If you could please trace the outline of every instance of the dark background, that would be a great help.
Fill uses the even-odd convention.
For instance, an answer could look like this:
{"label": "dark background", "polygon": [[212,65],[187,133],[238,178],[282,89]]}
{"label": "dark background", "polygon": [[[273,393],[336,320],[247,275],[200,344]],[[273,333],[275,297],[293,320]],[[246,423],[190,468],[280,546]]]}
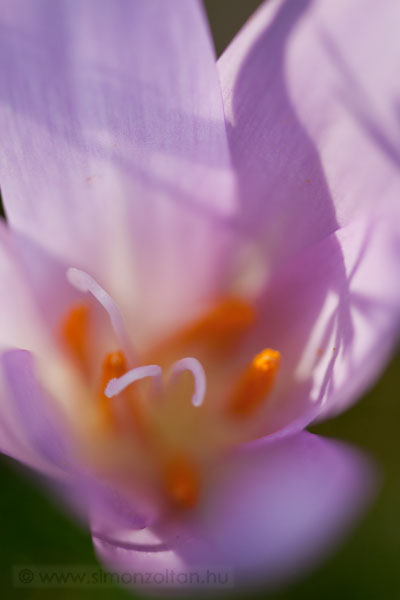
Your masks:
{"label": "dark background", "polygon": [[[259,598],[264,597],[274,600],[337,600],[395,600],[400,599],[399,563],[400,553],[400,443],[399,428],[400,424],[399,387],[400,355],[398,355],[375,387],[352,409],[340,417],[314,428],[315,432],[349,441],[362,448],[375,458],[383,471],[383,482],[380,495],[369,513],[335,553],[319,567],[281,592],[271,595],[259,593]],[[15,589],[12,583],[12,565],[75,564],[88,565],[96,563],[89,534],[70,521],[67,515],[46,496],[23,469],[4,456],[0,460],[0,597],[6,599],[75,599],[102,598],[109,600],[127,599],[133,596],[117,588],[100,590],[60,589],[55,590]],[[261,2],[255,0],[205,0],[218,54],[223,50],[246,19]]]}

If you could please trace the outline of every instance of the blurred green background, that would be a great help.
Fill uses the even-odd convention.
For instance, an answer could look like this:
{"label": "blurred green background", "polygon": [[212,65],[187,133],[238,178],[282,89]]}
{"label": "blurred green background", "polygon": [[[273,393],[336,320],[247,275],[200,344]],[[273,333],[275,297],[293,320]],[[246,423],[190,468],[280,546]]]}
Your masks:
{"label": "blurred green background", "polygon": [[[379,463],[383,472],[383,482],[380,496],[364,519],[330,558],[309,574],[279,593],[270,595],[260,593],[258,597],[274,600],[331,600],[340,598],[347,600],[400,600],[399,562],[400,554],[400,443],[399,426],[400,422],[399,387],[400,353],[393,361],[377,385],[350,411],[336,419],[313,428],[316,433],[346,440],[364,449]],[[100,598],[115,600],[133,597],[120,589],[86,590],[75,589],[39,590],[14,588],[12,582],[12,565],[75,564],[87,565],[96,564],[89,534],[74,523],[44,494],[23,469],[8,459],[1,457],[0,462],[0,597],[6,600],[14,598],[31,600],[57,598],[61,599]],[[207,0],[206,4],[218,54],[221,52],[246,19],[261,2],[257,0]]]}

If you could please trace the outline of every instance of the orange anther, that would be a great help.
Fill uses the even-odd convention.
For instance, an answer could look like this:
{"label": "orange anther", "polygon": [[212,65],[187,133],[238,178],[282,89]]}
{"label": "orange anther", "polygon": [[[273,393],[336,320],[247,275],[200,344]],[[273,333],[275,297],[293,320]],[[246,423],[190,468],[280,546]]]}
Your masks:
{"label": "orange anther", "polygon": [[165,488],[167,496],[171,502],[179,507],[188,509],[194,506],[198,500],[200,484],[198,470],[191,460],[183,455],[179,455],[168,462],[165,467],[164,476]]}
{"label": "orange anther", "polygon": [[226,298],[213,308],[212,310],[196,321],[183,332],[183,337],[189,341],[194,338],[208,338],[212,341],[216,339],[232,333],[238,333],[246,329],[254,322],[255,316],[254,310],[252,306],[240,299],[236,298]]}
{"label": "orange anther", "polygon": [[116,426],[116,419],[112,409],[112,400],[105,395],[105,388],[110,380],[122,376],[127,370],[126,360],[124,355],[120,350],[107,354],[103,362],[100,381],[99,398],[99,405],[102,419],[105,425],[115,428]]}
{"label": "orange anther", "polygon": [[272,388],[275,381],[276,374],[280,364],[280,353],[271,349],[266,349],[256,355],[251,363],[244,371],[238,382],[228,403],[228,411],[231,416],[237,418],[248,417],[261,405]]}
{"label": "orange anther", "polygon": [[159,345],[151,350],[146,358],[145,362],[162,364],[165,357],[171,359],[172,357],[205,350],[210,351],[224,352],[234,348],[241,337],[255,321],[255,312],[252,306],[243,300],[231,297],[223,300],[204,315],[185,326],[166,339]]}
{"label": "orange anther", "polygon": [[85,304],[79,303],[71,308],[61,322],[61,336],[68,350],[74,358],[85,371],[87,371],[89,359],[88,352],[88,338],[89,316],[89,309]]}
{"label": "orange anther", "polygon": [[121,377],[127,370],[126,361],[125,357],[122,351],[115,351],[106,355],[106,356],[103,362],[102,371],[102,376],[106,386],[110,379],[115,378]]}
{"label": "orange anther", "polygon": [[135,433],[139,442],[147,447],[150,441],[151,429],[147,413],[140,401],[137,390],[132,386],[121,392],[118,396],[119,400],[119,414],[116,414],[115,399],[109,398],[105,395],[105,390],[110,380],[114,378],[119,378],[127,372],[128,368],[125,356],[122,351],[118,350],[107,354],[103,362],[99,392],[99,404],[101,417],[105,426],[114,430],[131,428]]}

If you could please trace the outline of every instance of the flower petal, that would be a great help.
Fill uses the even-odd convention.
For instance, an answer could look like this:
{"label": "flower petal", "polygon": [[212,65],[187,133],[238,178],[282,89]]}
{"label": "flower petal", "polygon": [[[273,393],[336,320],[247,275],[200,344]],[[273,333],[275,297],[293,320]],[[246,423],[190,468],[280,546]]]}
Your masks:
{"label": "flower petal", "polygon": [[245,583],[266,583],[272,585],[287,579],[321,558],[323,553],[339,540],[344,530],[354,518],[360,508],[370,497],[371,488],[370,472],[366,461],[354,450],[341,443],[325,440],[306,432],[275,442],[266,442],[230,458],[207,490],[201,503],[194,511],[152,532],[147,530],[137,533],[115,534],[114,540],[95,531],[94,543],[99,556],[108,566],[135,573],[158,572],[166,573],[166,569],[195,572],[206,567],[216,573],[228,574],[232,570],[235,585]]}
{"label": "flower petal", "polygon": [[115,526],[144,527],[151,518],[149,507],[146,512],[135,498],[131,497],[111,484],[101,479],[85,467],[74,447],[74,437],[69,433],[65,423],[63,428],[60,415],[56,413],[54,402],[50,399],[38,380],[32,354],[23,350],[11,350],[0,355],[2,394],[3,405],[0,420],[0,451],[16,459],[50,478],[46,482],[47,486],[76,514],[86,521],[96,522],[100,519]]}
{"label": "flower petal", "polygon": [[234,165],[238,173],[242,200],[249,228],[264,239],[267,254],[276,265],[303,248],[321,239],[363,212],[396,210],[399,223],[400,157],[398,146],[400,83],[396,74],[400,68],[398,33],[400,5],[397,1],[351,0],[344,2],[319,2],[311,0],[281,1],[264,3],[227,49],[218,62]]}
{"label": "flower petal", "polygon": [[[78,266],[97,279],[120,304],[124,302],[135,313],[140,289],[140,308],[151,311],[155,295],[164,302],[153,315],[155,321],[173,308],[175,316],[180,312],[179,300],[186,295],[186,305],[204,295],[217,283],[227,241],[220,227],[234,208],[231,167],[223,111],[212,46],[203,15],[196,1],[147,2],[118,0],[99,4],[96,0],[50,2],[42,0],[32,3],[21,0],[3,0],[0,21],[0,124],[2,138],[0,177],[9,224],[58,254],[70,266]],[[195,264],[197,277],[191,276]]]}
{"label": "flower petal", "polygon": [[260,311],[264,317],[253,345],[256,349],[267,344],[281,351],[282,361],[276,388],[266,405],[264,433],[274,433],[285,427],[301,429],[313,420],[340,412],[356,400],[381,372],[398,338],[400,327],[400,233],[381,219],[364,219],[343,228],[311,248],[306,250],[271,279],[260,301]]}
{"label": "flower petal", "polygon": [[[40,355],[43,361],[50,356],[54,359],[56,348],[51,331],[53,320],[59,313],[63,301],[69,300],[68,294],[61,300],[63,288],[58,283],[53,263],[45,253],[38,253],[34,244],[29,243],[20,236],[13,235],[0,220],[0,349],[2,366],[7,351],[13,348],[24,348]],[[16,368],[9,365],[0,376],[0,450],[32,466],[36,462],[31,455],[31,447],[27,442],[24,432],[24,424],[31,422],[24,413],[14,414],[22,404],[15,401],[14,392],[22,400],[23,392],[20,387],[18,394],[14,386],[20,379],[19,386],[33,385],[32,373],[25,374],[25,363],[22,358],[20,375],[12,375],[11,390],[9,378]],[[43,394],[34,385],[36,399]],[[15,351],[17,356],[26,356]]]}
{"label": "flower petal", "polygon": [[0,221],[0,345],[0,350],[9,347],[22,347],[30,349],[42,350],[46,339],[46,329],[40,320],[40,316],[35,303],[33,290],[29,284],[27,274],[22,265],[16,245],[16,240],[9,232],[2,221]]}
{"label": "flower petal", "polygon": [[14,443],[1,450],[41,472],[55,476],[60,477],[67,468],[70,461],[64,437],[61,433],[61,428],[50,400],[36,378],[32,354],[25,350],[11,350],[1,354],[0,359],[2,390],[2,397],[1,424],[8,433],[10,438]]}
{"label": "flower petal", "polygon": [[154,513],[134,496],[127,493],[101,478],[86,467],[74,446],[75,440],[55,409],[54,400],[50,399],[38,380],[32,354],[23,350],[11,350],[0,355],[0,365],[2,400],[3,404],[0,419],[0,451],[20,461],[46,477],[42,482],[70,510],[85,522],[95,523],[100,520],[114,527],[128,526],[132,528],[142,528],[154,519]]}

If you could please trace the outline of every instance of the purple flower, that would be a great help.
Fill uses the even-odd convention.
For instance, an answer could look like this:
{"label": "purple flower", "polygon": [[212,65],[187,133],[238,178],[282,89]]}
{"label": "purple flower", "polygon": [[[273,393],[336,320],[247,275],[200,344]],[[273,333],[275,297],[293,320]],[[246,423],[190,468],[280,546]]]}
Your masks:
{"label": "purple flower", "polygon": [[0,22],[0,180],[9,226],[0,227],[0,343],[1,353],[0,450],[48,476],[51,485],[72,509],[89,521],[98,555],[109,566],[140,573],[231,568],[235,584],[263,581],[273,584],[306,567],[334,543],[368,497],[371,487],[367,462],[354,448],[304,432],[309,424],[346,409],[380,373],[397,338],[400,308],[400,153],[397,145],[399,88],[398,1],[350,0],[346,2],[278,1],[264,4],[216,63],[202,10],[193,0],[79,0],[2,0]]}

